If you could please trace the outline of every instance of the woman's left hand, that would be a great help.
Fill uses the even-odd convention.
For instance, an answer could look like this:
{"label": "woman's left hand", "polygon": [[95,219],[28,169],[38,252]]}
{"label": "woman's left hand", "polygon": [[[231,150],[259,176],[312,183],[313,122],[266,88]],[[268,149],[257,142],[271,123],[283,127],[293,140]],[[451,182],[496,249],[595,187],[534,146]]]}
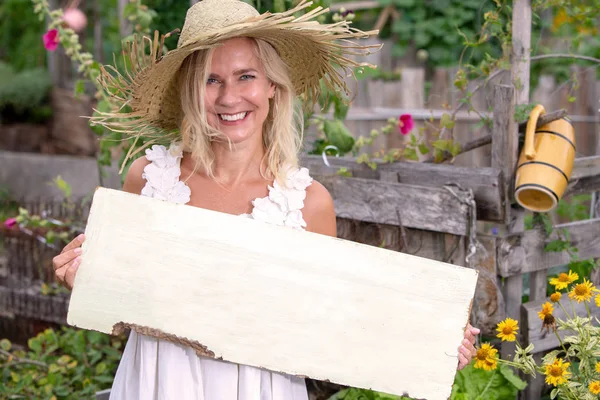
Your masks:
{"label": "woman's left hand", "polygon": [[471,362],[476,353],[475,345],[475,338],[480,332],[479,328],[475,328],[468,324],[465,330],[464,334],[464,338],[459,349],[459,356],[458,354],[459,361],[458,370],[462,369]]}

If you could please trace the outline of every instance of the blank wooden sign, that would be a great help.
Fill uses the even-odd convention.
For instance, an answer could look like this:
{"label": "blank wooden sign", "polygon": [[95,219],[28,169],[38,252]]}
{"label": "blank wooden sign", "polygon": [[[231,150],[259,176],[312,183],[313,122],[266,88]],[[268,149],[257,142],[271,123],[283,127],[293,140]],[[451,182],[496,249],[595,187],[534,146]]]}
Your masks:
{"label": "blank wooden sign", "polygon": [[458,361],[458,351],[468,319],[477,278],[477,271],[366,245],[269,224],[238,216],[229,215],[99,187],[95,193],[87,227],[82,259],[70,301],[68,324],[111,334],[118,322],[145,327],[182,338],[224,360],[356,387],[433,400],[449,399]]}

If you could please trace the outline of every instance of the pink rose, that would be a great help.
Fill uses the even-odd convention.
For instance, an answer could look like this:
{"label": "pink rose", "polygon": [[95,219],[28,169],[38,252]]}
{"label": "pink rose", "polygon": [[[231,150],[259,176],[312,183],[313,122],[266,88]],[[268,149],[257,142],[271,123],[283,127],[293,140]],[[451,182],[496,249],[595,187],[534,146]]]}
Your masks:
{"label": "pink rose", "polygon": [[9,218],[4,221],[4,224],[6,228],[11,228],[17,224],[17,222],[16,218],[12,217],[14,218]]}
{"label": "pink rose", "polygon": [[409,114],[404,114],[399,117],[399,129],[401,134],[404,135],[408,134],[414,127],[414,122],[412,116]]}
{"label": "pink rose", "polygon": [[87,19],[85,15],[82,11],[77,8],[67,8],[63,14],[63,19],[68,26],[76,32],[80,32],[86,27],[87,23]]}
{"label": "pink rose", "polygon": [[49,51],[55,51],[58,46],[59,41],[58,38],[58,30],[56,29],[52,29],[43,35],[43,39],[44,47]]}

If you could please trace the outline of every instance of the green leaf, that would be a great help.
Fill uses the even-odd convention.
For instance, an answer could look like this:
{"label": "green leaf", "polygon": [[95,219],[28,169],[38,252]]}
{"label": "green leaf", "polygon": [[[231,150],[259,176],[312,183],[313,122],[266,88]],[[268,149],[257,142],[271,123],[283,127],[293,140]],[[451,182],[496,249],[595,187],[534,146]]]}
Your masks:
{"label": "green leaf", "polygon": [[0,341],[0,348],[4,350],[5,351],[10,351],[12,347],[12,343],[7,339],[3,339],[1,340]]}
{"label": "green leaf", "polygon": [[53,181],[54,185],[61,191],[66,198],[70,197],[72,193],[72,189],[70,185],[59,175]]}
{"label": "green leaf", "polygon": [[557,239],[550,242],[545,246],[544,251],[549,252],[561,252],[568,249],[570,247],[570,243],[569,242],[558,239]]}
{"label": "green leaf", "polygon": [[449,150],[453,157],[457,156],[460,153],[461,149],[460,143],[456,141],[452,140]]}
{"label": "green leaf", "polygon": [[85,82],[81,79],[76,81],[74,90],[75,92],[75,96],[77,97],[84,94],[85,92]]}
{"label": "green leaf", "polygon": [[324,132],[330,144],[338,148],[339,152],[343,154],[351,151],[355,143],[355,140],[344,125],[343,121],[337,119],[335,120],[324,120]]}
{"label": "green leaf", "polygon": [[40,291],[42,295],[49,295],[50,291],[50,288],[48,284],[44,282],[44,284],[43,282],[40,288]]}
{"label": "green leaf", "polygon": [[404,149],[404,153],[403,154],[405,158],[409,160],[418,161],[418,156],[416,150],[413,148],[408,147]]}
{"label": "green leaf", "polygon": [[42,349],[41,341],[37,338],[30,338],[28,341],[28,347],[33,351],[36,353],[41,353]]}
{"label": "green leaf", "polygon": [[518,377],[508,365],[500,364],[499,370],[503,377],[518,390],[524,390],[527,385],[527,383]]}
{"label": "green leaf", "polygon": [[437,149],[443,152],[443,151],[447,151],[448,147],[448,140],[440,139],[438,139],[432,143],[434,149]]}
{"label": "green leaf", "polygon": [[440,122],[440,126],[445,128],[447,129],[451,129],[455,126],[455,122],[452,118],[450,114],[446,113],[444,113],[441,118]]}
{"label": "green leaf", "polygon": [[425,155],[429,153],[430,151],[429,147],[424,143],[420,143],[418,147],[419,151],[422,155]]}
{"label": "green leaf", "polygon": [[106,364],[102,362],[101,361],[98,365],[97,364],[95,369],[97,375],[102,375],[106,370]]}

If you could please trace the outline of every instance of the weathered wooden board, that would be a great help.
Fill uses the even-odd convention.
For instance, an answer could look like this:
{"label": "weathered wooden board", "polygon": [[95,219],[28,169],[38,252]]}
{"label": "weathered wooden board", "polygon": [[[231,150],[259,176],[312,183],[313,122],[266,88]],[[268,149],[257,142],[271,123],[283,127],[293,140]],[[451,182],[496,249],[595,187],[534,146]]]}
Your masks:
{"label": "weathered wooden board", "polygon": [[317,234],[267,224],[263,222],[102,188],[95,193],[87,227],[82,259],[70,301],[67,323],[83,328],[109,333],[120,323],[151,328],[189,341],[208,355],[229,361],[342,384],[432,400],[449,399],[457,365],[458,350],[468,318],[478,275],[474,270]]}
{"label": "weathered wooden board", "polygon": [[364,164],[359,164],[353,159],[328,157],[329,167],[325,165],[321,156],[305,156],[302,160],[303,165],[310,169],[312,176],[322,176],[335,175],[337,170],[341,167],[346,168],[351,172],[353,177],[372,179],[381,179],[382,174],[397,174],[396,182],[423,186],[438,187],[452,183],[457,184],[466,189],[471,189],[475,197],[478,219],[493,221],[504,221],[504,212],[501,194],[502,187],[499,169],[489,168],[471,168],[437,164],[412,162],[380,163],[374,171]]}
{"label": "weathered wooden board", "polygon": [[505,238],[499,250],[498,272],[500,276],[506,277],[555,267],[567,264],[572,259],[567,252],[548,252],[543,250],[548,242],[558,239],[557,232],[565,230],[569,232],[570,241],[579,251],[579,257],[583,259],[600,257],[600,218],[556,225],[553,233],[548,239],[540,230],[530,230],[525,232],[522,238],[516,237]]}
{"label": "weathered wooden board", "polygon": [[594,191],[600,191],[600,155],[595,156],[575,158],[573,170],[567,190],[566,195],[575,194],[588,193]]}
{"label": "weathered wooden board", "polygon": [[399,225],[407,227],[466,236],[468,232],[468,206],[463,203],[448,190],[442,188],[393,183],[369,179],[353,178],[338,176],[321,176],[313,174],[313,177],[323,184],[333,196],[337,217],[382,224]]}
{"label": "weathered wooden board", "polygon": [[[524,343],[534,343],[534,354],[561,347],[556,335],[553,331],[542,330],[542,322],[537,313],[542,309],[542,304],[549,300],[549,298],[545,298],[540,300],[526,303],[521,307],[521,326],[528,328],[522,331]],[[574,301],[573,303],[576,314],[582,317],[587,317],[588,313],[584,303],[578,303]],[[573,316],[573,309],[567,296],[563,295],[561,302],[571,317]],[[554,304],[554,309],[553,316],[558,319],[565,320],[565,314],[560,306]],[[592,317],[600,318],[600,309],[593,304],[589,307]],[[574,331],[563,330],[557,331],[563,340],[566,336],[574,335]]]}

